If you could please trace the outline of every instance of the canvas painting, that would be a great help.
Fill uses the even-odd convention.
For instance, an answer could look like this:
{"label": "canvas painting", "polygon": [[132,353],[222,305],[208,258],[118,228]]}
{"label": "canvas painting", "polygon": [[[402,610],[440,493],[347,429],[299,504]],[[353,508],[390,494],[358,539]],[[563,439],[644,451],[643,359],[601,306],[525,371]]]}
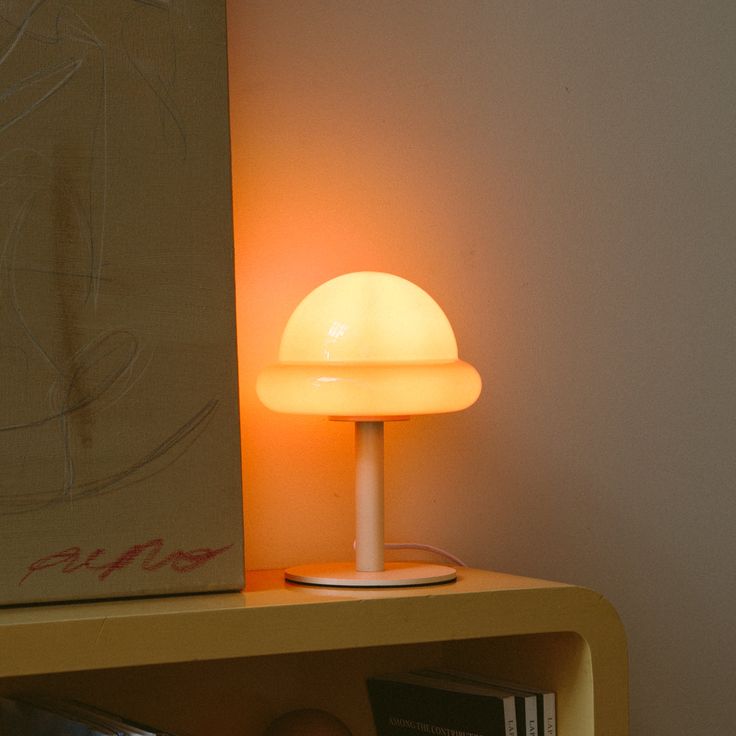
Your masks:
{"label": "canvas painting", "polygon": [[0,552],[0,604],[236,589],[243,585],[242,507],[238,411],[227,82],[225,4],[217,0],[0,0]]}

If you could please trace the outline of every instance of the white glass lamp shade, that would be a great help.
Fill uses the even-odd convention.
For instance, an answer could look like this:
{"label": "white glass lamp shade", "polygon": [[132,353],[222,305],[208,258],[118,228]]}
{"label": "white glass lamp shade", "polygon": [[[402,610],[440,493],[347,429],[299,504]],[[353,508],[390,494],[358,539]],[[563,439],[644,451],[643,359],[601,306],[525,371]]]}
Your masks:
{"label": "white glass lamp shade", "polygon": [[423,290],[403,278],[380,272],[356,272],[337,277],[316,288],[297,307],[287,323],[281,341],[278,363],[263,370],[257,380],[257,393],[263,403],[274,411],[351,418],[386,418],[457,411],[470,406],[479,396],[481,385],[480,375],[472,366],[458,359],[457,345],[451,325],[439,305]]}

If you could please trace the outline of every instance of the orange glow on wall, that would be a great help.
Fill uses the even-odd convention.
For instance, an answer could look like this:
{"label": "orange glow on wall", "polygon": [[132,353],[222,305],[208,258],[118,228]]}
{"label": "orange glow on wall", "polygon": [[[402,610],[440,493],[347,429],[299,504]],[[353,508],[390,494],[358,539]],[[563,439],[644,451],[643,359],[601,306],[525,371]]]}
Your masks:
{"label": "orange glow on wall", "polygon": [[[447,129],[436,116],[435,99],[405,86],[410,71],[424,72],[425,64],[402,42],[385,56],[373,38],[356,29],[353,35],[338,20],[334,35],[314,16],[309,4],[229,2],[228,9],[233,196],[238,308],[238,341],[248,569],[280,567],[304,560],[347,558],[351,553],[349,530],[353,524],[350,464],[335,461],[350,455],[353,434],[345,426],[314,415],[279,415],[264,407],[256,395],[257,372],[277,358],[281,335],[293,309],[315,286],[339,274],[369,270],[407,275],[435,297],[451,322],[463,358],[473,363],[496,343],[496,331],[485,328],[478,306],[489,292],[496,293],[503,268],[478,262],[479,246],[467,214],[476,208],[489,216],[483,220],[482,242],[502,241],[495,195],[504,193],[502,172],[484,164],[481,181],[456,174],[458,150],[447,142]],[[436,431],[422,417],[410,423],[392,423],[387,429],[391,450],[387,458],[395,524],[415,523],[416,510],[404,510],[417,485],[431,487],[450,457],[460,457],[468,443],[452,430],[430,458],[417,438]],[[454,427],[457,420],[446,416],[438,425]],[[325,15],[343,19],[342,10]]]}

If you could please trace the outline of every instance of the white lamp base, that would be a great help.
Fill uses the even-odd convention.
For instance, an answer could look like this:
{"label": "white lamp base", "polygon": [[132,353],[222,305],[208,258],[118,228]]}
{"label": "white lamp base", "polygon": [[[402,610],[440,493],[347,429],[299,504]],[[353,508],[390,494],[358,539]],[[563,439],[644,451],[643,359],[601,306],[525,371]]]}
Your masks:
{"label": "white lamp base", "polygon": [[372,572],[361,572],[356,570],[353,562],[342,563],[308,564],[290,568],[285,571],[286,580],[295,583],[328,586],[353,587],[397,587],[434,584],[454,581],[457,575],[456,570],[448,566],[407,562],[386,562],[384,571]]}

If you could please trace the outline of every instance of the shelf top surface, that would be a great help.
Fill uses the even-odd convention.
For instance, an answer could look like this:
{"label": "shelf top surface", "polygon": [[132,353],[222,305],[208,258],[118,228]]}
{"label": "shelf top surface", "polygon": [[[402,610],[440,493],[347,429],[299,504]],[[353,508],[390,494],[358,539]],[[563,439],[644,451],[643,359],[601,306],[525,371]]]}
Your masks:
{"label": "shelf top surface", "polygon": [[282,571],[249,572],[244,592],[20,607],[0,608],[0,678],[67,671],[164,664],[376,646],[385,646],[561,631],[582,631],[593,617],[608,616],[605,600],[591,591],[570,585],[486,571],[462,568],[456,582],[415,588],[387,589],[322,588],[285,583]]}
{"label": "shelf top surface", "polygon": [[245,590],[231,593],[206,593],[189,595],[21,606],[0,607],[0,632],[6,627],[49,624],[94,619],[107,619],[125,617],[161,616],[259,608],[271,606],[286,606],[384,599],[396,599],[430,597],[509,590],[528,590],[567,587],[565,584],[489,571],[466,568],[459,570],[457,582],[408,588],[332,588],[292,584],[285,581],[282,570],[247,571]]}

